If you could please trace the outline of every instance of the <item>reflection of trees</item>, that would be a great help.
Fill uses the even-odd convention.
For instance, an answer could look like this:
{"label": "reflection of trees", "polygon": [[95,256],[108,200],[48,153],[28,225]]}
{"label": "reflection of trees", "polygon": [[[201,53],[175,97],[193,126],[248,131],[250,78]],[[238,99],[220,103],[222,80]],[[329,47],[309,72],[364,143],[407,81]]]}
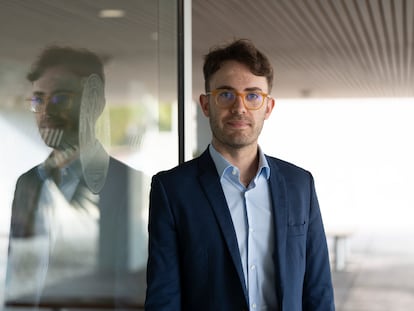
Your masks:
{"label": "reflection of trees", "polygon": [[141,105],[112,105],[114,106],[108,107],[109,111],[109,115],[111,124],[111,142],[112,146],[131,146],[130,143],[136,141],[132,146],[138,146],[139,144],[135,143],[140,141],[139,136],[140,138],[145,131],[146,125],[146,113],[145,108]]}
{"label": "reflection of trees", "polygon": [[168,132],[172,130],[173,124],[172,126],[173,111],[171,103],[160,103],[157,110],[156,108],[157,115],[155,116],[145,108],[145,105],[135,104],[119,104],[108,106],[109,115],[111,126],[111,145],[114,147],[130,147],[133,149],[139,149],[144,134],[151,128],[156,128],[160,131]]}

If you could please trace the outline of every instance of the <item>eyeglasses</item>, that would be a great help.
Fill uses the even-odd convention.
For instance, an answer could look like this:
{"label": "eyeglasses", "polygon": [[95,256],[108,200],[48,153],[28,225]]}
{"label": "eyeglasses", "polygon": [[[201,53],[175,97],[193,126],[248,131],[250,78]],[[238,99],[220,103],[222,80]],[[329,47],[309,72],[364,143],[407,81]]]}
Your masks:
{"label": "eyeglasses", "polygon": [[45,111],[47,104],[51,104],[55,109],[62,110],[66,110],[72,107],[74,101],[75,93],[69,92],[59,92],[49,96],[41,95],[34,95],[26,100],[30,102],[32,112],[39,113]]}
{"label": "eyeglasses", "polygon": [[214,97],[216,105],[223,108],[228,108],[234,105],[238,96],[240,96],[244,105],[246,109],[251,110],[256,110],[260,109],[263,105],[266,98],[272,98],[267,94],[260,91],[252,91],[238,92],[234,90],[222,89],[216,89],[209,92],[207,92],[206,95],[211,95]]}

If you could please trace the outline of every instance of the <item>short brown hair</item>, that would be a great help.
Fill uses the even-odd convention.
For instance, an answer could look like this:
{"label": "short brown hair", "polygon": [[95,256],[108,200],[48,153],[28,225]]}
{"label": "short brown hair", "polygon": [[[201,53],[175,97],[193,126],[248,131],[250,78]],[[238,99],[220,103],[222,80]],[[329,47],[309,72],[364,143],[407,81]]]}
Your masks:
{"label": "short brown hair", "polygon": [[41,53],[36,61],[32,66],[31,71],[27,74],[27,78],[31,83],[39,79],[47,69],[58,66],[62,66],[80,77],[86,77],[94,73],[99,75],[103,82],[105,79],[102,60],[94,53],[86,49],[77,49],[69,47],[53,46],[49,46]]}
{"label": "short brown hair", "polygon": [[267,57],[262,52],[258,50],[250,40],[246,39],[238,39],[227,45],[214,47],[209,52],[204,58],[203,72],[205,81],[205,88],[206,92],[210,91],[210,80],[213,74],[218,71],[224,62],[232,60],[239,62],[247,66],[254,75],[266,77],[270,93],[273,83],[273,69]]}

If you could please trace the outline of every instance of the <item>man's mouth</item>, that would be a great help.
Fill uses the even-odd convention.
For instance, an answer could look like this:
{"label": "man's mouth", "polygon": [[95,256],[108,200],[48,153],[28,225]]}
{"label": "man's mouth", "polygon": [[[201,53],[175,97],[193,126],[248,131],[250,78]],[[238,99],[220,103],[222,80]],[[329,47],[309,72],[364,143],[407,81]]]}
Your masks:
{"label": "man's mouth", "polygon": [[59,119],[55,118],[44,118],[46,119],[42,119],[39,125],[40,128],[48,129],[46,128],[53,129],[61,129],[65,127],[65,122]]}
{"label": "man's mouth", "polygon": [[230,127],[237,128],[244,128],[250,126],[250,122],[248,120],[240,119],[232,119],[234,120],[229,120],[226,122]]}
{"label": "man's mouth", "polygon": [[47,128],[44,127],[39,129],[40,134],[43,140],[46,144],[47,145],[53,148],[54,147],[58,147],[61,143],[62,138],[64,130],[63,129],[55,128],[51,128],[47,127]]}

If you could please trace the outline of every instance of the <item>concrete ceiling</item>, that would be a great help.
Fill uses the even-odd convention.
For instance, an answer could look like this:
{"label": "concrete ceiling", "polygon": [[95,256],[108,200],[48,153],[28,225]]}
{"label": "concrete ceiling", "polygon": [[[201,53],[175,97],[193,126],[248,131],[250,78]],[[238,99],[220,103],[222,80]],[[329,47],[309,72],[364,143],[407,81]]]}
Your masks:
{"label": "concrete ceiling", "polygon": [[[413,74],[414,0],[192,0],[193,87],[195,95],[204,91],[201,72],[202,59],[211,46],[236,38],[250,38],[269,56],[275,68],[275,84],[273,95],[279,97],[380,97],[413,96]],[[167,0],[74,0],[68,1],[60,0],[0,1],[0,82],[7,82],[7,77],[3,77],[5,62],[21,65],[22,73],[46,44],[55,43],[87,47],[97,52],[109,61],[117,61],[117,66],[111,67],[116,77],[111,82],[112,88],[122,94],[125,80],[133,76],[138,80],[153,82],[159,88],[175,89],[175,80],[159,74],[168,66],[173,73],[175,57],[165,57],[174,45],[176,29],[172,27],[176,13],[173,1]],[[125,10],[126,16],[120,19],[100,19],[97,14],[101,8],[119,8]]]}
{"label": "concrete ceiling", "polygon": [[[0,93],[9,92],[11,87],[16,84],[13,79],[19,75],[24,78],[32,63],[40,52],[48,45],[57,45],[87,48],[101,56],[106,62],[105,69],[107,76],[106,92],[117,102],[124,102],[139,93],[150,93],[162,100],[160,94],[169,94],[170,98],[176,98],[176,56],[169,56],[176,51],[176,28],[171,26],[176,24],[176,6],[173,1],[167,0],[153,1],[149,0],[8,0],[0,2],[0,83]],[[125,16],[121,18],[101,18],[98,13],[103,9],[119,9],[125,11]]]}
{"label": "concrete ceiling", "polygon": [[[228,0],[195,0],[193,4],[193,37],[194,65],[197,69],[201,68],[201,55],[205,54],[207,47],[223,40],[228,40],[234,37],[251,38],[263,51],[269,55],[275,68],[276,85],[273,94],[280,97],[375,97],[414,96],[414,52],[413,48],[414,24],[414,1],[410,0]],[[195,83],[200,84],[200,73],[194,72]]]}

